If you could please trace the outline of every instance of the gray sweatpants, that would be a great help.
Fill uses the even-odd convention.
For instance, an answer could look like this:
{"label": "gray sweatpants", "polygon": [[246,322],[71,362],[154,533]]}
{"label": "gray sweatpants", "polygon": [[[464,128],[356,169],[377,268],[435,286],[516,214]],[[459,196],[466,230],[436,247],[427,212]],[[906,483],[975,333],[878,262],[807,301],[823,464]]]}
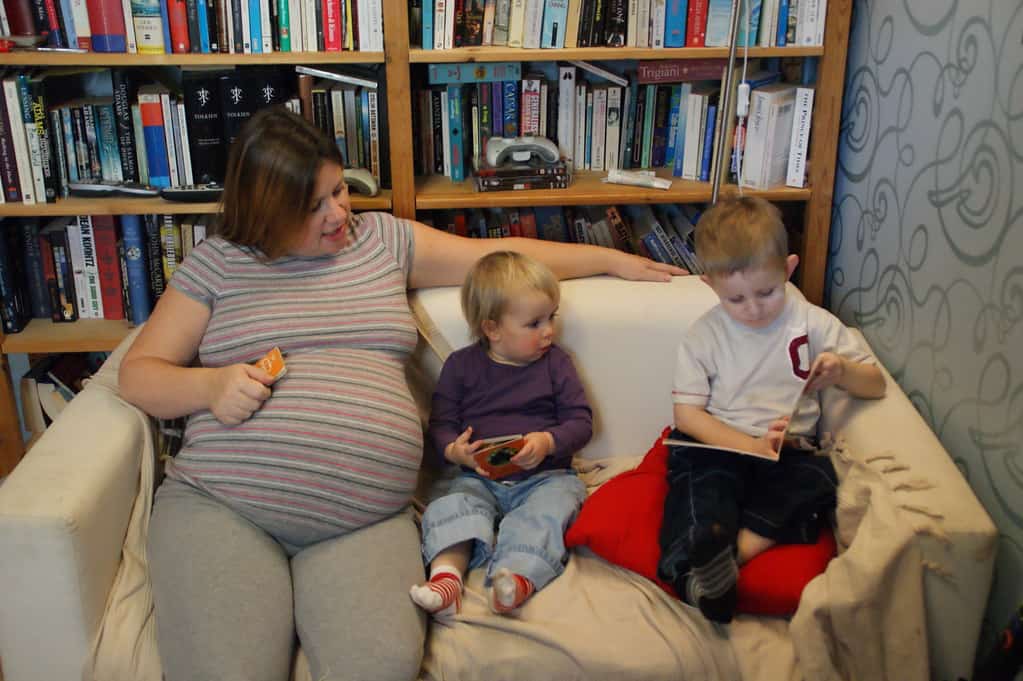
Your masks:
{"label": "gray sweatpants", "polygon": [[409,586],[424,580],[419,537],[410,513],[403,513],[352,533],[315,544],[290,557],[277,540],[218,501],[183,483],[167,478],[158,491],[150,527],[148,546],[159,648],[167,681],[288,681],[297,636],[308,656],[314,681],[409,681],[418,675],[426,629],[424,613],[408,597]]}

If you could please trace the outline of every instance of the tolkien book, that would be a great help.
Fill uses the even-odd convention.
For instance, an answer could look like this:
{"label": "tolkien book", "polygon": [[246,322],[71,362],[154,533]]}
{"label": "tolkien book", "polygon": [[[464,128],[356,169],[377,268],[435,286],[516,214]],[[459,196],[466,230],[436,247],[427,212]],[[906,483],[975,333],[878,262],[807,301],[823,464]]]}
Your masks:
{"label": "tolkien book", "polygon": [[217,83],[221,74],[197,73],[184,72],[182,82],[192,173],[195,183],[223,182],[225,178],[227,145],[225,144],[220,89]]}

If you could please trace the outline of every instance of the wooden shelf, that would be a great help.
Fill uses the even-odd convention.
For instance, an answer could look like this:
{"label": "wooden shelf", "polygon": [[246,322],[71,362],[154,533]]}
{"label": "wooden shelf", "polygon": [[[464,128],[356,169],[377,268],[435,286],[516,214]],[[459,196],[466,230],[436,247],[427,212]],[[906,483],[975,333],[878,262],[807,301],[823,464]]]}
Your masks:
{"label": "wooden shelf", "polygon": [[[487,207],[501,206],[505,207],[563,205],[597,205],[643,203],[688,203],[709,201],[712,189],[710,183],[673,178],[668,169],[660,169],[657,176],[673,180],[673,185],[668,191],[606,183],[601,181],[607,174],[602,172],[582,171],[575,173],[571,185],[565,189],[508,191],[504,192],[477,192],[473,188],[470,180],[455,184],[444,176],[437,175],[420,177],[416,179],[416,208],[420,210],[431,209]],[[811,189],[798,189],[783,186],[764,191],[744,190],[744,194],[757,195],[773,201],[807,201],[811,195]],[[719,194],[726,196],[737,193],[738,189],[735,185],[723,185]]]}
{"label": "wooden shelf", "polygon": [[385,63],[384,52],[343,51],[339,52],[278,52],[263,54],[160,54],[156,55],[90,52],[82,53],[23,51],[0,53],[0,65],[33,66],[111,66],[130,67],[164,65],[193,66],[206,65],[218,65],[226,67],[236,65],[337,64],[352,64]]}
{"label": "wooden shelf", "polygon": [[[488,47],[466,47],[443,50],[409,49],[409,63],[433,63],[523,61],[612,60],[650,60],[728,58],[728,48],[604,48],[598,47],[563,49],[535,49]],[[780,47],[770,48],[750,47],[749,57],[798,57],[819,56],[824,54],[823,46],[809,47]],[[744,50],[740,49],[737,54],[740,58]]]}
{"label": "wooden shelf", "polygon": [[[219,212],[219,204],[215,202],[194,203],[172,202],[159,198],[70,198],[51,203],[39,204],[7,203],[0,205],[0,217],[55,216],[109,214],[119,215],[126,214],[209,214]],[[352,195],[352,205],[354,210],[391,210],[391,192],[383,189],[376,197]]]}
{"label": "wooden shelf", "polygon": [[112,351],[133,328],[125,320],[82,320],[70,323],[57,323],[44,319],[32,319],[22,332],[3,336],[2,349],[3,354],[16,353],[48,353]]}

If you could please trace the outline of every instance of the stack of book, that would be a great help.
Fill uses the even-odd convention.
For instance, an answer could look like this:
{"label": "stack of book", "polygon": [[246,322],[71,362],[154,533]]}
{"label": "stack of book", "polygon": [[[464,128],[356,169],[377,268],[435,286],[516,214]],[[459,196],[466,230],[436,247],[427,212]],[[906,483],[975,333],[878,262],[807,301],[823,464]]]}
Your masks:
{"label": "stack of book", "polygon": [[552,163],[515,163],[503,165],[499,167],[481,167],[473,174],[473,187],[479,192],[536,189],[566,189],[571,181],[571,171],[563,159]]}

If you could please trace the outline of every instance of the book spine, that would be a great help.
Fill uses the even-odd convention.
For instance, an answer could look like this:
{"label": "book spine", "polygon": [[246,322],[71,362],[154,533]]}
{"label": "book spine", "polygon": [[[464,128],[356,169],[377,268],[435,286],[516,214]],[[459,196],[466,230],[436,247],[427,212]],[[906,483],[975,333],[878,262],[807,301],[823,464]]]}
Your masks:
{"label": "book spine", "polygon": [[170,0],[155,0],[159,3],[160,20],[163,36],[163,49],[165,54],[169,54],[173,52],[172,46],[173,44],[170,28],[171,24],[170,19],[170,11],[169,4]]}
{"label": "book spine", "polygon": [[712,153],[714,142],[714,136],[716,123],[717,105],[709,105],[707,109],[706,122],[706,132],[703,140],[700,170],[700,175],[699,179],[704,182],[709,181],[712,158]]}
{"label": "book spine", "polygon": [[621,118],[623,89],[616,86],[609,86],[607,90],[607,99],[605,157],[605,166],[608,170],[620,168],[620,155]]}
{"label": "book spine", "polygon": [[86,296],[89,306],[89,318],[101,319],[104,317],[100,278],[91,216],[78,216],[78,223],[81,242],[83,261],[83,279],[86,289]]}
{"label": "book spine", "polygon": [[428,69],[428,84],[433,85],[440,85],[520,80],[522,76],[521,64],[517,62],[497,62],[485,63],[453,63],[429,64]]}
{"label": "book spine", "polygon": [[508,28],[508,47],[523,47],[523,32],[525,24],[526,10],[526,6],[527,0],[511,0],[511,4]]}
{"label": "book spine", "polygon": [[84,142],[86,146],[89,172],[89,176],[95,178],[102,178],[102,165],[100,157],[97,116],[94,105],[89,104],[81,107],[82,129]]}
{"label": "book spine", "polygon": [[667,144],[664,161],[665,165],[669,166],[673,166],[674,162],[677,137],[677,132],[679,113],[679,108],[681,97],[681,85],[672,86],[669,104],[669,112],[667,136]]}
{"label": "book spine", "polygon": [[16,269],[15,259],[12,255],[10,246],[9,231],[4,229],[0,236],[0,317],[2,317],[3,331],[6,334],[21,332],[31,317],[30,306],[25,299],[24,290],[19,284]]}
{"label": "book spine", "polygon": [[125,53],[127,49],[127,43],[123,9],[119,0],[86,0],[87,9],[91,31],[91,46],[93,51],[109,53]]}
{"label": "book spine", "polygon": [[118,147],[116,115],[111,104],[96,105],[96,113],[98,132],[97,136],[103,179],[119,182],[123,180]]}
{"label": "book spine", "polygon": [[592,148],[590,169],[596,171],[603,171],[605,167],[605,145],[606,139],[607,87],[596,87],[593,94],[593,116],[591,142]]}
{"label": "book spine", "polygon": [[161,261],[165,283],[169,283],[180,261],[181,246],[180,241],[180,228],[173,215],[165,214],[159,229],[160,236]]}
{"label": "book spine", "polygon": [[147,94],[139,93],[139,106],[142,122],[149,178],[149,184],[158,187],[166,187],[171,185],[167,147],[165,139],[163,114],[159,93]]}
{"label": "book spine", "polygon": [[18,171],[18,164],[15,151],[15,141],[12,135],[12,129],[7,110],[7,98],[0,92],[0,179],[3,183],[4,198],[8,202],[22,202],[21,189]]}
{"label": "book spine", "polygon": [[369,169],[374,178],[379,182],[381,178],[380,135],[378,115],[378,93],[374,90],[366,90],[368,102],[368,122],[370,158]]}
{"label": "book spine", "polygon": [[209,23],[209,18],[207,12],[207,7],[206,0],[195,0],[195,16],[197,28],[198,48],[193,42],[191,51],[206,54],[211,54]]}
{"label": "book spine", "polygon": [[66,240],[66,253],[69,265],[70,280],[73,281],[74,303],[79,319],[87,319],[91,317],[91,309],[89,303],[85,277],[84,255],[82,249],[81,232],[77,218],[71,218],[64,229]]}
{"label": "book spine", "polygon": [[20,223],[20,240],[21,250],[25,265],[27,286],[32,316],[36,318],[50,319],[52,314],[40,244],[38,223],[34,220],[25,220]]}
{"label": "book spine", "polygon": [[706,43],[708,0],[689,0],[688,5],[688,13],[686,25],[686,47],[703,47]]}
{"label": "book spine", "polygon": [[31,171],[30,177],[33,183],[34,194],[38,202],[47,202],[47,196],[42,159],[41,142],[36,125],[33,110],[33,102],[26,74],[21,74],[16,77],[21,118],[21,122],[25,132],[26,143]]}
{"label": "book spine", "polygon": [[70,182],[78,182],[80,177],[79,170],[79,163],[74,136],[74,127],[72,117],[71,109],[66,106],[58,108],[58,113],[61,119],[61,128],[63,136],[63,145],[67,166],[67,173]]}
{"label": "book spine", "polygon": [[23,204],[36,204],[36,193],[35,184],[32,174],[32,165],[28,145],[24,120],[21,114],[22,110],[17,78],[12,76],[3,80],[4,94],[13,143],[22,199]]}
{"label": "book spine", "polygon": [[572,66],[559,66],[557,137],[560,154],[571,167],[574,155],[575,121],[575,105],[576,69]]}
{"label": "book spine", "polygon": [[678,48],[685,47],[687,24],[687,14],[688,4],[686,0],[667,0],[665,23],[664,48]]}
{"label": "book spine", "polygon": [[137,157],[137,164],[139,177],[139,181],[144,184],[149,184],[149,175],[148,162],[146,150],[146,143],[139,104],[137,102],[132,104],[131,109],[131,116],[134,141]]}
{"label": "book spine", "polygon": [[812,112],[815,89],[799,87],[796,91],[795,105],[786,177],[786,186],[801,188],[806,185],[806,163],[808,148],[808,143],[812,122]]}
{"label": "book spine", "polygon": [[118,261],[117,240],[113,217],[108,215],[92,216],[92,235],[94,244],[103,318],[112,320],[125,319],[121,293],[122,289],[120,265]]}
{"label": "book spine", "polygon": [[673,176],[678,177],[683,177],[686,149],[686,139],[688,127],[688,118],[689,98],[691,91],[691,85],[687,84],[683,84],[680,88],[679,102],[676,126],[676,136],[674,145]]}
{"label": "book spine", "polygon": [[190,44],[188,23],[188,9],[186,0],[166,0],[171,41],[171,52],[177,54],[190,53]]}
{"label": "book spine", "polygon": [[133,324],[140,325],[148,319],[152,307],[151,290],[146,255],[148,249],[146,237],[139,216],[135,215],[121,215],[122,236],[129,305],[131,313],[130,319]]}
{"label": "book spine", "polygon": [[644,84],[667,84],[687,81],[716,80],[721,78],[724,70],[727,66],[727,59],[705,58],[703,59],[651,61],[640,61],[637,71],[639,83]]}
{"label": "book spine", "polygon": [[514,81],[505,81],[503,84],[503,98],[502,105],[504,137],[517,137],[519,134],[519,110],[518,83]]}
{"label": "book spine", "polygon": [[177,146],[181,143],[177,142],[177,131],[174,121],[170,94],[166,92],[160,92],[160,99],[164,137],[168,161],[168,166],[171,186],[178,186],[181,182],[179,171],[179,163],[177,151]]}
{"label": "book spine", "polygon": [[778,9],[776,30],[775,39],[775,46],[780,47],[786,46],[787,42],[787,33],[790,4],[789,0],[779,0]]}
{"label": "book spine", "polygon": [[56,109],[50,109],[48,117],[48,136],[51,141],[51,152],[55,157],[53,161],[57,174],[57,192],[59,197],[67,197],[69,193],[69,180],[67,160],[65,154],[64,140],[62,128],[60,111]]}
{"label": "book spine", "polygon": [[664,165],[667,145],[671,92],[666,86],[658,86],[656,90],[651,147],[651,158],[650,163],[652,167],[660,167]]}
{"label": "book spine", "polygon": [[111,74],[113,89],[113,109],[115,118],[116,134],[116,142],[122,178],[127,182],[139,182],[139,177],[137,163],[137,155],[131,117],[131,103],[132,95],[128,74],[122,69],[112,69]]}
{"label": "book spine", "polygon": [[462,128],[463,121],[462,110],[462,90],[460,85],[448,86],[447,92],[449,121],[449,130],[448,134],[451,151],[451,165],[450,176],[453,182],[460,182],[465,179],[464,162],[464,138]]}
{"label": "book spine", "polygon": [[540,7],[539,12],[542,17],[542,34],[539,47],[545,48],[560,49],[564,47],[565,37],[565,31],[568,15],[568,0],[547,0],[546,4]]}

